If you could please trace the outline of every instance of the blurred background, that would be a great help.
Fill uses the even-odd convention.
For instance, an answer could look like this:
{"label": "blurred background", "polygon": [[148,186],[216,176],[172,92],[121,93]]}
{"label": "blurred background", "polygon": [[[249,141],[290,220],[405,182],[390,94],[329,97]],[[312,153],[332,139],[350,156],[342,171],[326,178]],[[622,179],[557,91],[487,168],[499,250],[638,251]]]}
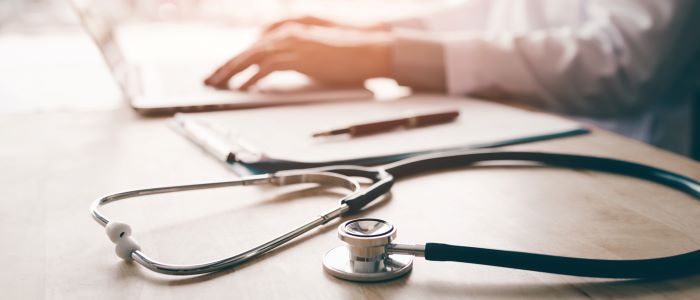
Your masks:
{"label": "blurred background", "polygon": [[[122,106],[120,91],[110,74],[98,50],[82,27],[72,6],[85,1],[53,0],[0,0],[0,77],[0,113],[13,113],[51,111],[71,111],[112,109]],[[258,27],[281,18],[302,15],[318,15],[355,23],[369,23],[378,19],[389,19],[412,15],[424,10],[461,2],[452,0],[223,0],[114,0],[101,2],[99,6],[107,9],[103,13],[119,24],[140,23],[166,24],[177,23],[201,23],[210,26],[237,27]],[[152,42],[158,42],[157,37],[149,36]]]}

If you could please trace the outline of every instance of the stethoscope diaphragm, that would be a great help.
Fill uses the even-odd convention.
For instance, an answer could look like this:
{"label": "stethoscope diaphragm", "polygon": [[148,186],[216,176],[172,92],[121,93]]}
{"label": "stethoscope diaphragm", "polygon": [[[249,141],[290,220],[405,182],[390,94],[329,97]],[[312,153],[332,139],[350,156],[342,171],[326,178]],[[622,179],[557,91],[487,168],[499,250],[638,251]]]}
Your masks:
{"label": "stethoscope diaphragm", "polygon": [[344,222],[338,228],[338,237],[347,244],[332,249],[325,254],[323,264],[325,271],[336,277],[347,280],[363,282],[385,281],[400,277],[410,272],[413,264],[413,255],[387,253],[387,247],[396,237],[396,228],[391,224],[383,220],[370,218],[363,218]]}

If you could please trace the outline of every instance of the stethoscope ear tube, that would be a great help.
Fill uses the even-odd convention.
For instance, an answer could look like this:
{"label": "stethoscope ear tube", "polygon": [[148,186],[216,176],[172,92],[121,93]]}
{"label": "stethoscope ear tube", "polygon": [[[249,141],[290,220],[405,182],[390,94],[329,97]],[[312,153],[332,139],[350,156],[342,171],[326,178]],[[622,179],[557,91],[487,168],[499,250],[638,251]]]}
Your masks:
{"label": "stethoscope ear tube", "polygon": [[349,210],[344,214],[347,215],[357,213],[370,203],[378,199],[384,195],[390,192],[394,182],[394,177],[383,169],[379,168],[373,168],[357,166],[349,166],[342,165],[338,166],[324,167],[306,170],[310,170],[335,173],[351,177],[359,177],[369,179],[373,182],[370,187],[366,189],[360,194],[354,197],[342,201],[341,203],[348,206]]}
{"label": "stethoscope ear tube", "polygon": [[[330,221],[347,212],[351,208],[345,203],[363,195],[358,181],[340,174],[326,172],[300,171],[291,170],[278,172],[273,174],[254,175],[233,180],[196,184],[150,188],[128,191],[105,196],[95,200],[91,206],[91,213],[93,217],[100,225],[105,226],[105,230],[110,239],[115,245],[115,251],[119,257],[129,262],[134,261],[155,272],[173,275],[193,275],[214,272],[242,264],[266,253],[309,231]],[[99,207],[115,201],[151,195],[216,188],[257,185],[274,185],[279,186],[309,183],[325,185],[332,187],[342,188],[346,190],[339,206],[320,215],[316,215],[313,219],[278,236],[262,244],[243,252],[221,259],[204,263],[185,265],[166,264],[158,261],[146,255],[136,241],[131,236],[131,227],[124,223],[112,221],[100,212]],[[355,168],[357,176],[377,174],[381,172],[366,169]],[[368,178],[375,182],[376,175]]]}
{"label": "stethoscope ear tube", "polygon": [[658,278],[682,276],[698,272],[698,264],[700,260],[700,250],[678,255],[660,258],[633,260],[613,260],[578,258],[530,253],[460,246],[436,243],[426,243],[425,248],[425,259],[433,261],[450,261],[494,266],[575,276],[628,279]]}
{"label": "stethoscope ear tube", "polygon": [[367,190],[361,195],[355,198],[347,200],[343,200],[343,204],[348,205],[349,209],[346,214],[353,214],[358,212],[363,209],[363,207],[377,199],[388,193],[393,185],[394,181],[392,176],[385,172],[382,173],[386,175],[375,183]]}

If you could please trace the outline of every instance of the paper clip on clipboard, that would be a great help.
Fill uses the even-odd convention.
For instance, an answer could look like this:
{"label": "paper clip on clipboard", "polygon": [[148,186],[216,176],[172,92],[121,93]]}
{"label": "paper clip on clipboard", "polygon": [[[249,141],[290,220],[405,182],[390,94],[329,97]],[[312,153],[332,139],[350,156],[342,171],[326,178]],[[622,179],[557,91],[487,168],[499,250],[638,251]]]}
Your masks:
{"label": "paper clip on clipboard", "polygon": [[591,131],[584,127],[557,131],[549,133],[526,136],[490,142],[464,145],[420,151],[405,152],[386,155],[373,156],[317,162],[309,162],[279,159],[267,155],[243,139],[232,140],[209,126],[196,120],[177,115],[174,119],[175,129],[215,158],[228,164],[240,173],[240,167],[253,174],[269,173],[283,170],[311,168],[333,165],[349,165],[372,166],[389,163],[415,156],[433,153],[464,150],[473,150],[502,147],[587,134]]}

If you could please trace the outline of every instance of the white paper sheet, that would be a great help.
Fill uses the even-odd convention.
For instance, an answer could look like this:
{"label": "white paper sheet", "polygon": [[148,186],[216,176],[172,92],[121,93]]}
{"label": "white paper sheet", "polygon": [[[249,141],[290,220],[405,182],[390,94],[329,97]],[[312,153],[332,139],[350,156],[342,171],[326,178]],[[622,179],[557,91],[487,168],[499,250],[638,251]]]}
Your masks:
{"label": "white paper sheet", "polygon": [[[401,153],[476,144],[577,129],[581,127],[579,123],[549,114],[524,110],[500,104],[465,98],[436,95],[415,95],[401,100],[387,101],[337,103],[279,107],[237,111],[188,114],[184,117],[193,118],[220,130],[226,130],[231,141],[243,140],[270,157],[297,161],[316,162]],[[323,138],[313,138],[312,133],[367,122],[378,121],[411,115],[441,111],[458,108],[461,114],[455,122],[411,129],[403,129],[361,137],[339,136]]]}

